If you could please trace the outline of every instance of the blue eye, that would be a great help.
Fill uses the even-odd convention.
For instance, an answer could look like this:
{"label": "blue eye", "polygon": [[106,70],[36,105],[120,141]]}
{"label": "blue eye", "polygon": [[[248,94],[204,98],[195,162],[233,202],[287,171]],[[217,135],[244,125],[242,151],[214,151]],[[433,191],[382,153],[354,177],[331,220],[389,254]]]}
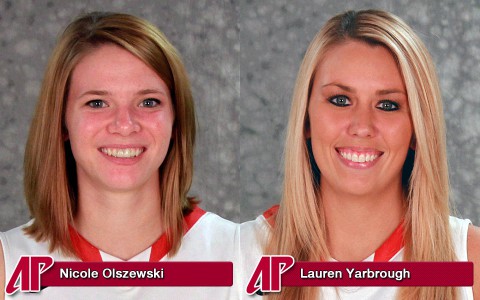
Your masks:
{"label": "blue eye", "polygon": [[327,100],[334,105],[341,107],[345,107],[351,105],[350,100],[347,96],[341,95],[338,95],[331,97]]}
{"label": "blue eye", "polygon": [[89,101],[85,104],[92,108],[102,108],[107,106],[107,104],[102,100],[97,99]]}
{"label": "blue eye", "polygon": [[399,109],[399,107],[398,103],[395,102],[390,100],[381,100],[376,107],[381,110],[386,111],[395,111]]}
{"label": "blue eye", "polygon": [[160,104],[160,100],[153,98],[150,98],[143,100],[140,105],[142,107],[155,107]]}

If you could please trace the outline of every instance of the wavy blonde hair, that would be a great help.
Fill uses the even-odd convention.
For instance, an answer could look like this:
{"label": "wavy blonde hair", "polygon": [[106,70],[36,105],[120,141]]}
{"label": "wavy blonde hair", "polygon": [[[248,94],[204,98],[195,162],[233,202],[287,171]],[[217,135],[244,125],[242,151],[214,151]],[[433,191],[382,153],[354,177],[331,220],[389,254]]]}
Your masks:
{"label": "wavy blonde hair", "polygon": [[[407,208],[404,226],[405,251],[404,261],[452,261],[456,259],[449,229],[449,184],[446,151],[444,117],[439,87],[434,65],[428,51],[423,43],[410,27],[399,18],[389,13],[376,10],[350,11],[336,16],[329,20],[311,42],[299,70],[294,92],[287,131],[285,149],[285,170],[282,201],[270,239],[266,247],[266,253],[277,254],[288,254],[300,261],[321,261],[329,258],[326,235],[326,226],[322,202],[317,192],[318,174],[311,163],[305,130],[309,124],[307,110],[311,88],[316,68],[328,49],[349,40],[357,40],[373,45],[382,45],[390,51],[396,60],[406,87],[416,143],[415,151],[407,157],[404,168],[404,185],[407,200],[405,204]],[[398,299],[453,299],[456,295],[456,289],[452,287],[408,287],[400,289]],[[320,290],[314,287],[304,288],[287,287],[279,294],[271,294],[269,299],[316,299]]]}
{"label": "wavy blonde hair", "polygon": [[183,215],[191,210],[194,199],[188,198],[187,193],[191,185],[193,173],[193,151],[195,139],[196,127],[193,99],[187,74],[178,52],[160,31],[152,24],[142,19],[126,14],[95,12],[80,17],[69,25],[60,37],[47,66],[38,102],[31,126],[26,147],[24,162],[24,185],[26,200],[34,222],[25,230],[38,241],[45,240],[49,242],[51,251],[58,249],[67,254],[75,254],[69,236],[68,227],[76,213],[78,192],[75,161],[71,151],[69,142],[64,139],[66,135],[65,120],[65,107],[71,73],[81,58],[103,44],[114,44],[128,51],[140,59],[160,76],[170,90],[174,111],[174,120],[171,145],[159,170],[160,178],[159,183],[161,194],[160,198],[162,219],[171,248],[169,255],[174,255],[180,246],[184,229]]}

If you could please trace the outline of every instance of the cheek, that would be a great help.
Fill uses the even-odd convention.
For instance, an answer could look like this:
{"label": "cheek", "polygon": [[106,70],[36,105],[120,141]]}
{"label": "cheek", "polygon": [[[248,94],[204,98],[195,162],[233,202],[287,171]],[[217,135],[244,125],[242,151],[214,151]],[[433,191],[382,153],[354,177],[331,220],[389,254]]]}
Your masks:
{"label": "cheek", "polygon": [[407,150],[410,146],[413,133],[413,129],[409,118],[400,118],[397,120],[386,120],[384,123],[383,128],[385,128],[384,136],[389,139],[390,143],[394,148]]}
{"label": "cheek", "polygon": [[72,142],[83,143],[88,143],[88,138],[98,132],[100,128],[105,125],[100,116],[96,115],[88,115],[78,113],[66,114],[66,126],[68,133],[68,137]]}
{"label": "cheek", "polygon": [[163,152],[167,152],[172,138],[173,123],[173,119],[168,114],[160,113],[155,113],[153,114],[146,114],[142,116],[142,120],[140,124],[142,131],[142,136],[146,137],[148,136],[149,138],[156,146],[157,151]]}
{"label": "cheek", "polygon": [[161,115],[157,115],[149,116],[143,119],[143,123],[144,127],[148,127],[149,128],[154,132],[155,132],[163,137],[170,137],[172,132],[173,123],[172,119],[168,116],[164,114],[159,114]]}
{"label": "cheek", "polygon": [[325,110],[317,109],[309,109],[310,127],[310,135],[313,144],[315,140],[320,140],[324,143],[330,144],[335,139],[340,135],[344,126],[344,122],[342,116]]}
{"label": "cheek", "polygon": [[145,118],[146,123],[150,124],[149,127],[153,128],[155,131],[162,135],[163,138],[168,138],[169,140],[172,134],[173,124],[173,113],[170,112],[168,113],[165,111],[160,112],[162,113],[149,115]]}

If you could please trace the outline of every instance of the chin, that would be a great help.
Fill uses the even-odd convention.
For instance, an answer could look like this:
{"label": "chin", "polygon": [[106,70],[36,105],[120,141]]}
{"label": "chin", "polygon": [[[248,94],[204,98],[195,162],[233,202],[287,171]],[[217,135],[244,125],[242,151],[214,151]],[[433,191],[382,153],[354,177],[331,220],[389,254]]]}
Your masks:
{"label": "chin", "polygon": [[374,183],[373,187],[372,185],[365,185],[365,182],[359,181],[361,182],[351,182],[346,186],[337,186],[337,189],[342,192],[340,193],[347,194],[352,196],[359,197],[366,196],[378,193],[378,189]]}
{"label": "chin", "polygon": [[105,187],[111,190],[120,191],[125,191],[134,190],[140,187],[146,183],[144,182],[138,178],[133,176],[123,176],[119,177],[117,176],[113,176],[103,183]]}

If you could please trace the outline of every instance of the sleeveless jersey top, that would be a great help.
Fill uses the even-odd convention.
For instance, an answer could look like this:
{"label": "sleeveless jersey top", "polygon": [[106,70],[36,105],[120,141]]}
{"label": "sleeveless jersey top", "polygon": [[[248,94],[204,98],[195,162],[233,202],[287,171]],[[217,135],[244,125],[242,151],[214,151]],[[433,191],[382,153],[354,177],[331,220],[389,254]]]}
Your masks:
{"label": "sleeveless jersey top", "polygon": [[[250,278],[254,271],[263,252],[263,247],[268,239],[268,235],[271,230],[272,220],[278,209],[278,205],[268,210],[254,220],[241,224],[240,229],[241,252],[242,258],[242,288],[244,295],[244,299],[262,299],[261,295],[246,295],[245,290]],[[321,299],[361,300],[394,299],[399,287],[368,287],[320,287],[321,291]],[[363,261],[403,261],[403,246],[401,240],[401,235],[402,229],[400,225],[385,242],[372,254]],[[468,261],[467,254],[467,233],[470,220],[465,220],[453,217],[449,217],[450,228],[456,255],[459,261]],[[473,300],[473,289],[470,285],[469,287],[459,287],[459,299],[466,300]]]}
{"label": "sleeveless jersey top", "polygon": [[[229,261],[233,262],[235,271],[239,264],[239,234],[238,225],[211,213],[206,212],[197,207],[190,214],[185,217],[186,229],[179,251],[172,257],[167,256],[169,249],[166,243],[166,237],[162,236],[150,247],[128,261]],[[179,300],[202,299],[240,299],[240,288],[239,281],[234,273],[234,283],[232,287],[131,287],[127,286],[117,287],[47,287],[39,293],[22,293],[18,291],[10,296],[6,295],[6,299],[80,299],[84,300],[103,299],[172,299]],[[70,230],[73,244],[80,258],[67,257],[59,252],[49,252],[49,246],[47,242],[37,242],[29,236],[24,234],[23,228],[29,224],[24,225],[0,234],[0,238],[3,246],[6,275],[6,284],[11,276],[21,255],[51,255],[55,261],[122,261],[122,260],[99,250],[89,243],[72,228]]]}

